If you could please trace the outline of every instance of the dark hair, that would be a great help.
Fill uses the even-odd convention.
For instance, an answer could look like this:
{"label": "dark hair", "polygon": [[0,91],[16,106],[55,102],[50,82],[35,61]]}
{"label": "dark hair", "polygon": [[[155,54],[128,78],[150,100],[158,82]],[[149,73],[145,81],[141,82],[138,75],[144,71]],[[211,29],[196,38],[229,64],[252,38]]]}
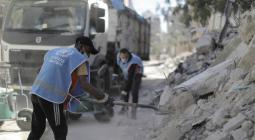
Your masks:
{"label": "dark hair", "polygon": [[96,50],[93,43],[91,39],[85,36],[81,36],[77,38],[75,44],[75,49],[76,47],[78,51],[82,51],[81,50],[84,45],[87,45],[89,47],[92,54],[97,54],[98,52],[98,50]]}
{"label": "dark hair", "polygon": [[128,49],[124,48],[123,47],[120,51],[120,53],[130,54],[128,53],[130,53]]}

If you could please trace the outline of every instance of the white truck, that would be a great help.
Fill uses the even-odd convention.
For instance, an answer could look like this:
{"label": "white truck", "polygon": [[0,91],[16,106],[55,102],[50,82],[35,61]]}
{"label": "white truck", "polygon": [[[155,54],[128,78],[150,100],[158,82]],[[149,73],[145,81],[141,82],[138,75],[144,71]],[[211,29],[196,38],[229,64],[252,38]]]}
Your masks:
{"label": "white truck", "polygon": [[[114,69],[114,62],[117,48],[128,48],[139,55],[143,58],[148,59],[149,57],[149,47],[150,25],[147,21],[139,16],[133,11],[125,7],[125,8],[121,10],[115,9],[108,4],[112,1],[90,0],[12,0],[9,5],[8,10],[5,15],[2,31],[0,55],[0,61],[13,67],[19,67],[20,69],[22,82],[26,86],[28,90],[36,76],[37,69],[42,64],[44,54],[51,49],[61,47],[73,47],[75,40],[78,36],[83,35],[91,37],[96,47],[101,50],[99,55],[96,56],[91,59],[92,73],[92,83],[104,90],[110,90],[119,91],[120,86],[116,81],[114,82],[112,77]],[[17,72],[13,71],[10,71],[10,84],[15,85],[19,83]],[[99,68],[102,73],[98,75]]]}

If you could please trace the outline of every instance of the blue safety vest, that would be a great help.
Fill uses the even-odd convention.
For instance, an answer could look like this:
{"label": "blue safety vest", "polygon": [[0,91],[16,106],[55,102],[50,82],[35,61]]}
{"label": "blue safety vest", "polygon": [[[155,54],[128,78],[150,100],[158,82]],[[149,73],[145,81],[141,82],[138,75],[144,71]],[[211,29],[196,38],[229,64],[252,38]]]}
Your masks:
{"label": "blue safety vest", "polygon": [[121,54],[118,54],[117,57],[117,63],[121,69],[124,75],[124,77],[127,81],[128,77],[128,73],[129,69],[132,64],[136,64],[140,66],[141,68],[141,69],[140,73],[143,74],[144,69],[142,61],[143,60],[139,59],[141,58],[132,53],[132,55],[131,53],[132,57],[130,61],[126,63],[122,63],[119,55]]}
{"label": "blue safety vest", "polygon": [[[36,78],[35,82],[34,82],[31,90],[31,94],[34,94],[48,101],[59,104],[64,102],[67,96],[72,83],[71,79],[71,75],[74,70],[87,61],[88,61],[88,58],[80,53],[76,48],[56,48],[58,49],[54,49],[47,52],[44,58],[44,62],[38,75]],[[77,96],[79,95],[74,95]]]}
{"label": "blue safety vest", "polygon": [[[72,90],[70,94],[74,97],[76,98],[73,98],[71,97],[70,101],[69,101],[67,110],[70,112],[75,113],[82,113],[78,110],[81,110],[79,109],[85,107],[82,105],[81,104],[77,97],[86,96],[90,95],[82,89],[84,88],[82,88],[80,83],[80,79],[78,79],[77,85]],[[90,82],[90,68],[89,63],[86,63],[86,66],[88,73],[87,79],[86,79],[89,84]],[[88,58],[87,55],[86,58]]]}

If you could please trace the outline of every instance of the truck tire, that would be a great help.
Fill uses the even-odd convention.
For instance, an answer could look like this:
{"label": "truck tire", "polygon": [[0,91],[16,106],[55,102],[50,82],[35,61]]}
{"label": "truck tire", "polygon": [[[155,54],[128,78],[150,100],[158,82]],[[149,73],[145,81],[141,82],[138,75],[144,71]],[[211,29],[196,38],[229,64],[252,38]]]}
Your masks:
{"label": "truck tire", "polygon": [[75,113],[67,112],[68,117],[66,118],[73,120],[79,120],[81,118],[82,114]]}
{"label": "truck tire", "polygon": [[[16,121],[19,128],[23,131],[27,131],[31,130],[32,114],[32,110],[27,108],[26,108],[24,109],[23,109],[18,112],[18,116],[17,121]],[[19,120],[19,118],[24,118],[27,120]]]}

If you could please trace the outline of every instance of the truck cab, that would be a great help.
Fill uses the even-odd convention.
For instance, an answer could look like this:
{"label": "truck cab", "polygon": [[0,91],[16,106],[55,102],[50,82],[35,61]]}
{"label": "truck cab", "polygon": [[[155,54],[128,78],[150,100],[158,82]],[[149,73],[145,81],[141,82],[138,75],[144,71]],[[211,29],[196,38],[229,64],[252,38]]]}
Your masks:
{"label": "truck cab", "polygon": [[[96,0],[13,0],[10,4],[4,20],[1,40],[0,59],[1,62],[12,67],[18,67],[20,71],[23,84],[30,86],[32,84],[37,72],[37,70],[43,62],[44,54],[49,50],[61,47],[74,47],[74,44],[77,37],[83,35],[95,38],[98,36],[102,36],[107,31],[108,25],[108,7],[104,2]],[[14,86],[18,81],[18,76],[16,70],[9,70],[10,76],[9,82]]]}

